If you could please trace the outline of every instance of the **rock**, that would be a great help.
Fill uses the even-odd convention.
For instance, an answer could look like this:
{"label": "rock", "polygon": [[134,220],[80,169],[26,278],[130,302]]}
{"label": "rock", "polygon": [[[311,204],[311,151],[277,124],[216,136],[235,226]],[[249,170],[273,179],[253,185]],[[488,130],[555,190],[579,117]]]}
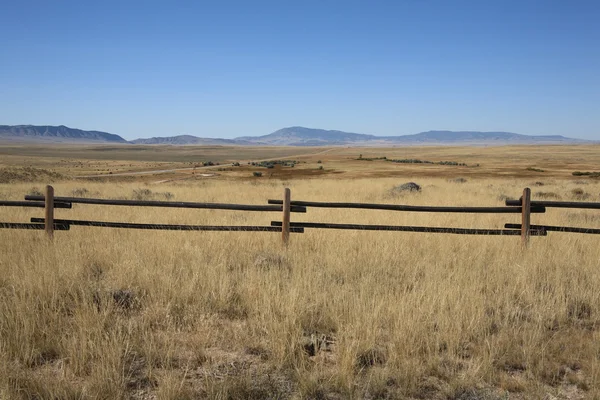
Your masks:
{"label": "rock", "polygon": [[417,192],[421,190],[421,186],[416,183],[412,182],[408,182],[401,185],[394,187],[393,190],[395,192],[403,192],[407,191],[411,192],[415,191]]}

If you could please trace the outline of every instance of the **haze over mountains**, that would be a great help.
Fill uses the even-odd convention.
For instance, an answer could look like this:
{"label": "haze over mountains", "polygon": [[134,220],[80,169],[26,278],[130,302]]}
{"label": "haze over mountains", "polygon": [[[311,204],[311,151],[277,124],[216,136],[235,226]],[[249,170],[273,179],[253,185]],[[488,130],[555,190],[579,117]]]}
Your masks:
{"label": "haze over mountains", "polygon": [[158,137],[128,141],[118,135],[97,131],[85,131],[64,126],[0,125],[0,141],[9,142],[44,143],[105,143],[109,144],[124,143],[151,145],[247,145],[280,146],[385,146],[412,145],[493,145],[516,144],[559,144],[596,143],[591,141],[555,135],[536,136],[505,132],[453,131],[430,131],[410,135],[392,136],[382,136],[300,127],[287,127],[264,136],[246,136],[233,139],[205,138],[189,135]]}

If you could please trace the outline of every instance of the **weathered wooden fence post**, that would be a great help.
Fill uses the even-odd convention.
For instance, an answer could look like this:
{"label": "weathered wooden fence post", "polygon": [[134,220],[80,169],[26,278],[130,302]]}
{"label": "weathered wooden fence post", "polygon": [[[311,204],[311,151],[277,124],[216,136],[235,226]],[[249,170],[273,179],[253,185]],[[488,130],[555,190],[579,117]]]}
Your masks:
{"label": "weathered wooden fence post", "polygon": [[531,192],[530,188],[525,188],[521,200],[522,213],[521,236],[522,244],[525,248],[529,243],[530,231],[530,226],[531,204]]}
{"label": "weathered wooden fence post", "polygon": [[291,201],[291,192],[289,188],[285,188],[284,191],[283,207],[282,228],[282,240],[284,245],[287,245],[289,241],[290,229],[290,223]]}
{"label": "weathered wooden fence post", "polygon": [[45,201],[45,230],[49,238],[52,239],[54,230],[54,190],[52,186],[48,185],[46,186]]}

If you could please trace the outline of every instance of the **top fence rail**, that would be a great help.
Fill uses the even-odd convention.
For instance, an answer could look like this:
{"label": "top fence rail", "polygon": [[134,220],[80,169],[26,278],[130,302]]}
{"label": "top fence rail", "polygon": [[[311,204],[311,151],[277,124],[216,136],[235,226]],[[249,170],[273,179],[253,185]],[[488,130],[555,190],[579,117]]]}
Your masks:
{"label": "top fence rail", "polygon": [[[500,214],[513,213],[518,214],[522,213],[521,202],[518,203],[519,207],[460,207],[438,206],[417,206],[405,205],[383,204],[359,203],[327,202],[295,201],[291,201],[292,206],[316,207],[325,208],[369,209],[374,210],[389,210],[398,211],[421,212],[459,213],[496,213]],[[544,213],[546,209],[542,206],[532,206],[530,213]],[[282,200],[269,199],[268,204],[283,204]]]}
{"label": "top fence rail", "polygon": [[[533,207],[565,208],[593,209],[600,209],[600,203],[584,202],[574,202],[552,201],[547,201],[531,200],[532,210],[533,213]],[[506,206],[512,206],[521,205],[521,200],[506,200],[505,202]]]}
{"label": "top fence rail", "polygon": [[[120,200],[69,197],[54,197],[55,204],[64,203],[75,203],[101,205],[132,206],[155,207],[180,208],[205,209],[227,210],[248,211],[271,212],[283,212],[283,206],[255,205],[228,204],[216,203],[175,202],[164,201]],[[26,195],[24,200],[37,201],[44,201],[46,196],[30,195]],[[306,213],[306,207],[300,206],[292,206],[290,212]]]}
{"label": "top fence rail", "polygon": [[[0,206],[11,207],[24,207],[41,208],[45,208],[45,201],[8,201],[0,200]],[[55,202],[54,205],[55,208],[69,209],[72,208],[71,203],[63,202]]]}

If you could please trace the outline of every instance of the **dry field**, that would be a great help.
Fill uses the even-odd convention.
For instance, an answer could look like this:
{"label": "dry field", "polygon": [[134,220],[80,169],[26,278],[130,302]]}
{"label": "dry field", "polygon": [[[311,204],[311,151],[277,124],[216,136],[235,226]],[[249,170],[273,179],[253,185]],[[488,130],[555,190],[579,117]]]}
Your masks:
{"label": "dry field", "polygon": [[[597,171],[600,164],[600,145],[469,147],[432,147],[362,148],[331,147],[327,148],[297,147],[186,146],[94,145],[58,145],[36,146],[0,145],[0,183],[9,181],[3,177],[3,169],[14,167],[22,168],[33,167],[51,170],[70,178],[91,179],[109,182],[129,181],[157,183],[205,180],[208,175],[222,179],[247,181],[254,172],[262,172],[265,179],[285,180],[315,178],[331,178],[336,179],[394,177],[403,178],[417,177],[437,178],[454,178],[458,177],[475,178],[521,178],[533,180],[554,179],[571,179],[573,171]],[[294,168],[275,166],[274,170],[250,165],[250,161],[283,160],[298,162]],[[389,160],[413,160],[430,161],[436,164],[411,164],[386,161],[383,157]],[[465,165],[437,165],[444,160]],[[209,162],[220,165],[204,167]],[[232,166],[237,161],[241,166]]]}
{"label": "dry field", "polygon": [[[555,233],[532,239],[530,249],[522,249],[518,238],[411,233],[310,230],[292,235],[289,248],[283,248],[278,233],[137,231],[73,226],[69,232],[57,232],[52,244],[39,232],[0,229],[0,399],[451,399],[600,399],[600,249],[597,236]],[[296,200],[375,202],[423,205],[502,205],[505,197],[518,198],[524,187],[531,186],[534,198],[600,201],[600,180],[570,175],[574,170],[597,171],[600,159],[597,146],[506,148],[304,149],[302,153],[259,154],[261,158],[298,157],[297,172],[246,166],[205,179],[182,172],[165,182],[164,174],[101,179],[69,179],[77,173],[58,168],[55,155],[0,155],[6,183],[0,183],[0,199],[18,200],[52,180],[57,195],[255,204],[266,204],[267,198],[282,198],[283,187],[290,187]],[[279,213],[133,208],[74,205],[73,210],[56,210],[56,218],[89,219],[110,221],[233,225],[265,225],[282,217]],[[304,221],[500,228],[507,222],[519,222],[519,215],[463,215],[350,210],[309,209],[308,214],[292,214],[292,221]],[[531,216],[534,224],[600,227],[600,212],[553,209]],[[379,160],[355,160],[361,153],[363,158],[383,157],[463,162],[466,166],[396,164]],[[41,209],[0,209],[0,222],[23,222],[43,214]],[[13,165],[51,168],[64,176],[47,174],[36,180],[36,172],[15,174]],[[393,194],[390,189],[409,180],[423,185],[420,193]],[[110,164],[115,161],[60,154],[59,159]],[[223,156],[223,160],[252,159],[253,154]],[[255,180],[252,171],[266,171]],[[322,171],[310,176],[301,170]],[[464,176],[464,184],[452,180]]]}
{"label": "dry field", "polygon": [[256,160],[268,158],[292,158],[298,155],[317,153],[326,150],[320,148],[282,147],[200,146],[160,146],[126,145],[0,145],[0,167],[30,167],[47,168],[70,177],[77,176],[106,176],[106,178],[115,178],[110,175],[128,172],[139,172],[170,169],[183,169],[190,174],[194,167],[200,167],[204,162],[223,163],[246,160]]}

